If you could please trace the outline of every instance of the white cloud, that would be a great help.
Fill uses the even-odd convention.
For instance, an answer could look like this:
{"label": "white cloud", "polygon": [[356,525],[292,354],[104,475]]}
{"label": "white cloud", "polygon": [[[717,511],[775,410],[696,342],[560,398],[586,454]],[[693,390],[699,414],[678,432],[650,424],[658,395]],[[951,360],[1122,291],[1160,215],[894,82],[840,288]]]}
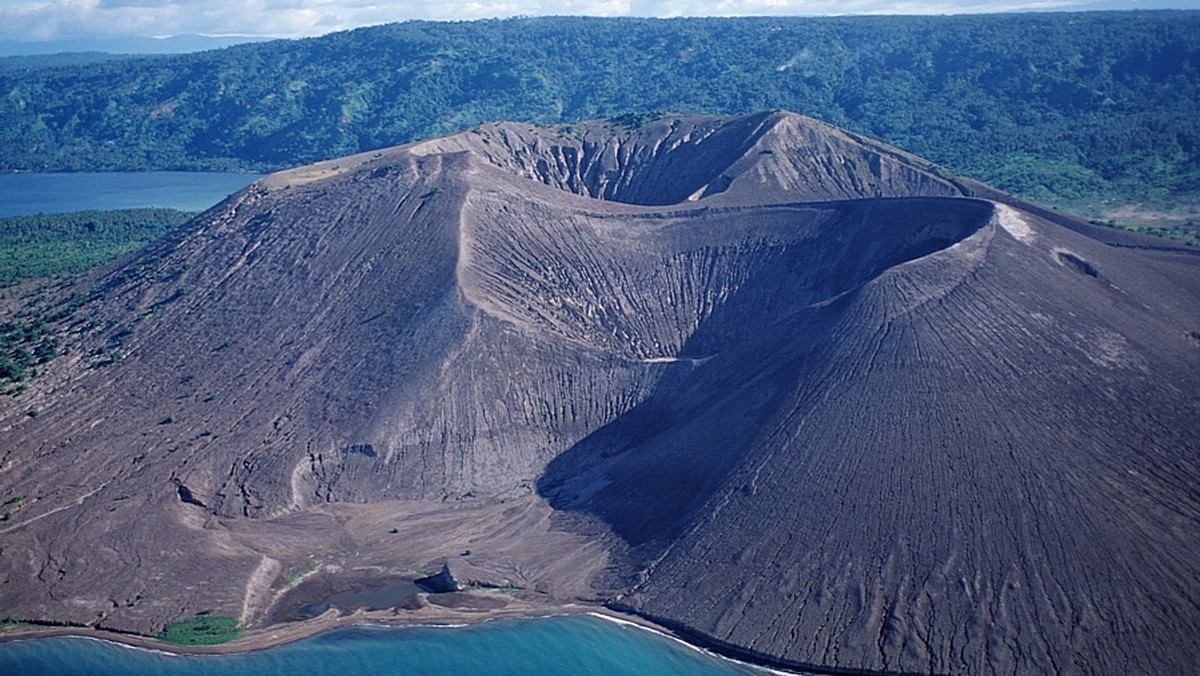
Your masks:
{"label": "white cloud", "polygon": [[184,33],[281,37],[311,36],[353,27],[412,19],[458,20],[521,15],[685,16],[873,14],[931,14],[1059,9],[1181,7],[1193,6],[1195,0],[720,0],[408,0],[399,3],[387,0],[0,0],[0,40],[38,40],[172,35]]}
{"label": "white cloud", "polygon": [[[633,0],[631,14],[639,16],[717,16],[792,15],[907,14],[948,14],[1061,9],[1074,8],[1085,9],[1097,4],[1097,0],[715,0]],[[1105,3],[1110,6],[1125,4],[1130,8],[1145,7],[1134,0]]]}

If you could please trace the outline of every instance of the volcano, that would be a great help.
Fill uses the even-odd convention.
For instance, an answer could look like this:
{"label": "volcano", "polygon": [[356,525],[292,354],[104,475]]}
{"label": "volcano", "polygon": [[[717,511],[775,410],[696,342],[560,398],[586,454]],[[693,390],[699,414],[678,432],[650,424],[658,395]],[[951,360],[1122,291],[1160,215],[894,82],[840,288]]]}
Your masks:
{"label": "volcano", "polygon": [[49,283],[7,299],[9,317],[44,316],[63,348],[0,412],[1,441],[0,610],[21,620],[154,635],[168,621],[204,611],[237,617],[248,629],[270,627],[304,575],[381,579],[454,565],[481,584],[524,590],[552,603],[590,601],[645,617],[714,649],[780,666],[829,673],[1184,673],[1200,662],[1200,255],[1160,241],[1097,227],[992,190],[886,146],[788,112],[733,117],[671,115],[547,127],[495,122],[450,136],[271,174],[141,252],[79,280]]}

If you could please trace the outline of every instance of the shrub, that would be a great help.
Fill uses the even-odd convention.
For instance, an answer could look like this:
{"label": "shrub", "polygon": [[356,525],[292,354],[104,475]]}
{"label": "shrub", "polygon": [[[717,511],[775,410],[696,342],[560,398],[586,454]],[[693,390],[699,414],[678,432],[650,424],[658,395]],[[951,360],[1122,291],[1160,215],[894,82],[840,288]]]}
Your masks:
{"label": "shrub", "polygon": [[168,624],[157,636],[158,640],[181,645],[213,645],[227,642],[236,639],[241,633],[238,619],[233,617],[198,614],[198,615]]}

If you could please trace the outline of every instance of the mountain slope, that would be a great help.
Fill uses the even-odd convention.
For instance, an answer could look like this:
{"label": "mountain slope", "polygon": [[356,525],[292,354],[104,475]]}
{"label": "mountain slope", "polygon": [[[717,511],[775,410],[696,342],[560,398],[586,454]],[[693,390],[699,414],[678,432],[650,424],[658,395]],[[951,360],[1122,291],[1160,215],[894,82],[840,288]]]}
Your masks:
{"label": "mountain slope", "polygon": [[211,608],[259,627],[288,604],[289,573],[324,564],[330,579],[383,578],[457,557],[485,576],[561,598],[601,598],[741,655],[807,668],[888,672],[1183,671],[1198,658],[1189,637],[1200,625],[1192,546],[1200,526],[1195,490],[1200,312],[1197,258],[1188,251],[1132,248],[1155,243],[1132,236],[1106,243],[1085,235],[1089,227],[940,172],[921,160],[787,112],[734,117],[670,116],[636,128],[608,121],[554,128],[509,123],[272,174],[138,255],[76,284],[16,302],[49,315],[67,350],[0,413],[5,444],[0,494],[14,509],[0,528],[0,600],[20,618],[148,633],[177,616]]}
{"label": "mountain slope", "polygon": [[[730,472],[625,602],[652,615],[686,619],[687,626],[738,646],[804,663],[895,671],[974,673],[994,671],[1139,671],[1167,655],[1177,660],[1194,623],[1194,556],[1178,537],[1196,528],[1195,437],[1186,421],[1196,415],[1194,368],[1196,347],[1178,322],[1165,321],[1152,288],[1114,252],[1031,220],[1030,229],[982,231],[952,247],[888,271],[843,301],[796,319],[791,332],[729,359],[772,364],[728,389],[720,414],[728,424],[754,415],[753,437],[727,442],[743,451]],[[656,511],[642,474],[617,467],[593,502],[619,525]],[[649,445],[667,467],[691,455],[699,426],[684,415]],[[1168,277],[1153,280],[1187,295],[1190,286]],[[1096,277],[1072,264],[1083,257]],[[1180,661],[1157,669],[1187,670]],[[1142,626],[1162,629],[1143,636]]]}

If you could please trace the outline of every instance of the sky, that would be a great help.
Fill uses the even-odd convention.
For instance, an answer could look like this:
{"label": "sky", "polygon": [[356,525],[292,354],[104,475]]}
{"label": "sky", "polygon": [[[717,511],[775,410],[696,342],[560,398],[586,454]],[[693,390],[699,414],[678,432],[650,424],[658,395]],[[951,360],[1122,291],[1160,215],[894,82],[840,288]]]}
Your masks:
{"label": "sky", "polygon": [[885,14],[950,14],[1013,11],[1055,11],[1105,9],[1200,9],[1200,0],[625,0],[283,0],[0,0],[0,41],[28,43],[166,37],[187,34],[272,38],[313,36],[351,28],[412,19],[463,20],[531,15],[641,16],[645,17],[786,15]]}

